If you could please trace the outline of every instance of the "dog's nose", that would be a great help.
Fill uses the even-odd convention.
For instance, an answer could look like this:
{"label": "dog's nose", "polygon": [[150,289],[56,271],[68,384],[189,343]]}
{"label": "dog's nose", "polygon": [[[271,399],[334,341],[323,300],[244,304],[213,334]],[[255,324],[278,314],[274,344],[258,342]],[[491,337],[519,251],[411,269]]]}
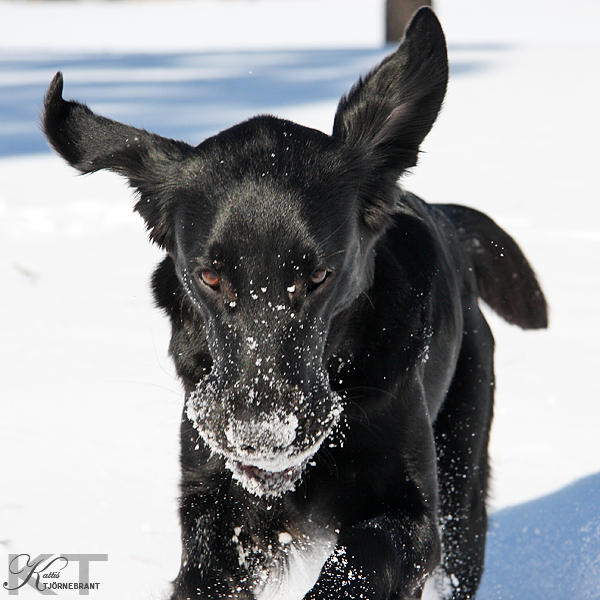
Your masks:
{"label": "dog's nose", "polygon": [[293,414],[281,414],[276,414],[257,415],[248,420],[232,420],[225,429],[225,435],[228,442],[232,447],[244,453],[255,453],[266,454],[285,449],[292,445],[297,436],[298,418]]}

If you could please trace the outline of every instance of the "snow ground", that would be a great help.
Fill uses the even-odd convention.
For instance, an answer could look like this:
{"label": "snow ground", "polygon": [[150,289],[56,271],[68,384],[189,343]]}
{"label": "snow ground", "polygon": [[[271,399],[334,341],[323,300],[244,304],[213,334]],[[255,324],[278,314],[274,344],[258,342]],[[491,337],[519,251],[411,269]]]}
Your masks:
{"label": "snow ground", "polygon": [[[48,151],[36,125],[43,92],[56,70],[64,70],[67,95],[86,101],[99,113],[193,143],[256,112],[270,112],[329,131],[338,96],[390,49],[381,47],[383,0],[224,0],[25,3],[0,0],[0,275],[4,290],[0,315],[0,414],[0,548],[7,553],[107,553],[109,562],[91,564],[91,579],[102,583],[94,598],[161,598],[178,569],[177,478],[177,435],[182,396],[166,354],[169,328],[150,300],[147,278],[161,254],[149,245],[124,183],[108,173],[79,178]],[[426,142],[421,163],[405,185],[431,202],[461,202],[487,212],[517,238],[536,269],[551,305],[551,327],[547,332],[523,333],[490,316],[497,342],[497,404],[492,443],[494,478],[488,565],[479,600],[600,599],[600,455],[597,431],[600,419],[599,330],[600,195],[596,180],[600,131],[600,2],[582,0],[569,12],[559,0],[437,0],[438,12],[449,38],[452,78],[444,111]],[[0,555],[0,581],[5,581],[7,559]],[[31,599],[38,594],[30,588],[18,594]],[[77,591],[58,597],[75,599]]]}

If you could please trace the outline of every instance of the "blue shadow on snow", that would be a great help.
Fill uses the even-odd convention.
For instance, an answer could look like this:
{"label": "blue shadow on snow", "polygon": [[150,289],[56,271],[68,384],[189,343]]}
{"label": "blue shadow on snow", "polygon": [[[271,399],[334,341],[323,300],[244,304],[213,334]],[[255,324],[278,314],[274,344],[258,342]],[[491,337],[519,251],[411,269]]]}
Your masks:
{"label": "blue shadow on snow", "polygon": [[600,600],[600,473],[580,480],[550,495],[513,507],[499,511],[491,516],[487,547],[486,570],[476,600]]}
{"label": "blue shadow on snow", "polygon": [[[332,121],[337,100],[361,74],[366,72],[394,48],[376,49],[216,52],[148,54],[73,54],[41,56],[37,54],[0,55],[0,157],[49,152],[40,130],[38,122],[45,90],[57,70],[63,71],[65,78],[65,96],[86,102],[95,112],[166,136],[184,140],[195,145],[206,137],[254,115],[264,113],[278,114],[287,107],[326,101],[332,102]],[[451,71],[454,75],[486,67],[480,60],[452,63]]]}

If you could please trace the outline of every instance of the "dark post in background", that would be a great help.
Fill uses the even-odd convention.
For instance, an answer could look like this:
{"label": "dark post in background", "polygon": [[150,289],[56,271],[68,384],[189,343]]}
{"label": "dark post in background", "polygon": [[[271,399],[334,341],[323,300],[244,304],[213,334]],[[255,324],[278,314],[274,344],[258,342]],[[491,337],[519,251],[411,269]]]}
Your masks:
{"label": "dark post in background", "polygon": [[405,29],[411,18],[418,8],[422,6],[432,6],[432,0],[386,0],[386,42],[399,42],[402,38]]}

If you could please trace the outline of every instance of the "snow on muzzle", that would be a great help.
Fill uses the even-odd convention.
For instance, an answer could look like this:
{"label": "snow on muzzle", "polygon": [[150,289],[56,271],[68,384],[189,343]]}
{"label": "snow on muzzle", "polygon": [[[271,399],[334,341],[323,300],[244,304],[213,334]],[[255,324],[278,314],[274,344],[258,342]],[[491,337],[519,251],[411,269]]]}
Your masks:
{"label": "snow on muzzle", "polygon": [[241,394],[238,389],[219,390],[217,378],[211,373],[202,379],[188,398],[186,406],[188,417],[209,448],[226,459],[226,466],[232,473],[235,480],[251,493],[258,496],[278,496],[296,488],[310,459],[319,449],[323,442],[331,433],[338,421],[342,411],[341,398],[329,389],[327,376],[324,371],[308,395],[297,387],[284,384],[278,385],[274,395],[272,385],[269,394],[263,396],[251,388]]}

